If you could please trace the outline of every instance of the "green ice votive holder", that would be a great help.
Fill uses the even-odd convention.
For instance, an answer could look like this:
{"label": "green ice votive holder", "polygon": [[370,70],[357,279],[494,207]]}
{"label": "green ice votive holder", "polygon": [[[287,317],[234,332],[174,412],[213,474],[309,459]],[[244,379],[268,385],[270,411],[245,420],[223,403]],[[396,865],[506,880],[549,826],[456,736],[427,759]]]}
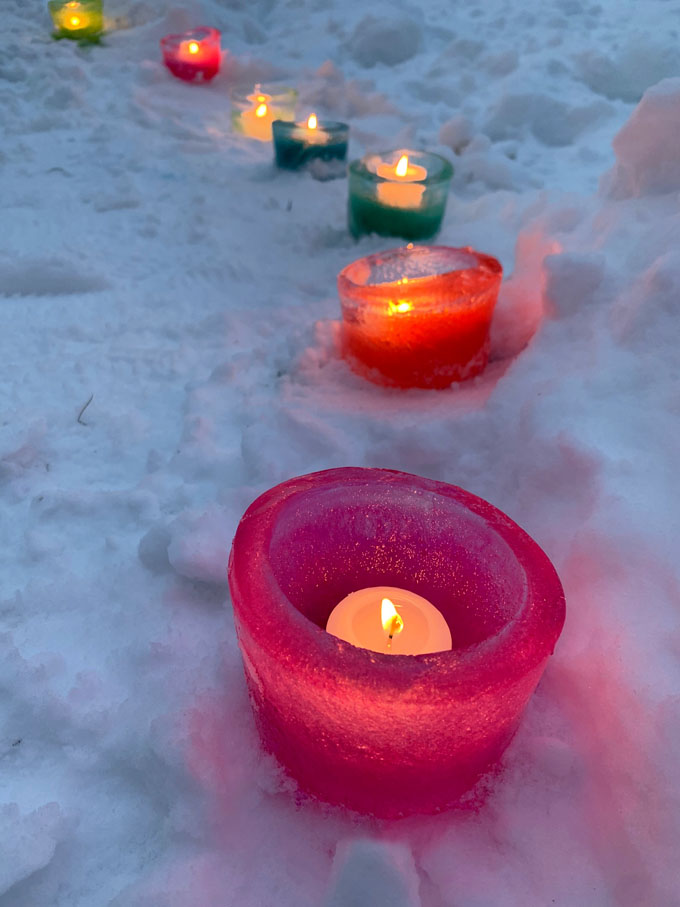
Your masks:
{"label": "green ice votive holder", "polygon": [[349,187],[348,224],[350,233],[356,238],[369,234],[413,240],[426,240],[436,235],[443,219],[453,170],[451,163],[442,156],[430,152],[401,149],[394,151],[369,154],[349,165]]}
{"label": "green ice votive holder", "polygon": [[58,39],[65,38],[83,41],[96,41],[104,30],[103,5],[102,0],[50,0],[48,7],[54,26],[53,37]]}

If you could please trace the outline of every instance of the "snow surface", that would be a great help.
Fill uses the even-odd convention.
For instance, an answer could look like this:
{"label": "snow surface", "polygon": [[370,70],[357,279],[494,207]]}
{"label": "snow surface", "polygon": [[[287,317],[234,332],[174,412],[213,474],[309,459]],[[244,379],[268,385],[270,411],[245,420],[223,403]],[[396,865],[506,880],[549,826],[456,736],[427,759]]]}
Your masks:
{"label": "snow surface", "polygon": [[[680,904],[680,647],[678,535],[680,222],[680,3],[675,0],[524,0],[377,0],[206,0],[173,6],[165,0],[106,0],[111,29],[101,48],[50,41],[48,16],[39,0],[2,0],[3,53],[0,59],[0,289],[2,388],[0,415],[0,907],[307,907],[422,903],[422,907],[663,907]],[[557,565],[569,599],[566,629],[519,732],[477,809],[386,824],[296,799],[293,785],[259,749],[250,714],[228,601],[226,555],[239,516],[257,493],[293,475],[340,464],[393,467],[460,484],[504,509],[536,538]],[[493,362],[479,381],[443,392],[384,391],[353,376],[337,354],[336,274],[346,263],[386,245],[377,237],[354,243],[345,231],[346,182],[273,171],[270,148],[230,133],[228,93],[231,83],[278,77],[300,87],[304,109],[352,121],[352,153],[413,145],[448,154],[456,170],[441,242],[475,246],[502,259],[507,276],[493,329]],[[173,80],[158,61],[161,35],[200,23],[221,28],[229,55],[223,73],[208,87]]]}

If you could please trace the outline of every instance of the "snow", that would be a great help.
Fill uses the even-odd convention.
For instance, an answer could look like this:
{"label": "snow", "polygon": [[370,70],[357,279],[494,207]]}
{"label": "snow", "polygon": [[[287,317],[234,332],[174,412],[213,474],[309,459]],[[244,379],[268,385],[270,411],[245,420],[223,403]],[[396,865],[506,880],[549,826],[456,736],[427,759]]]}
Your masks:
{"label": "snow", "polygon": [[[3,0],[0,288],[2,388],[0,415],[0,907],[193,907],[378,903],[373,874],[395,884],[392,902],[428,906],[670,907],[680,901],[677,855],[680,827],[679,423],[678,296],[680,281],[679,51],[680,3],[568,0],[379,1],[321,0],[106,0],[111,30],[100,48],[50,41],[47,13],[37,0]],[[226,556],[238,518],[259,492],[293,475],[339,465],[388,466],[459,484],[508,512],[545,548],[561,575],[569,601],[566,629],[518,734],[476,808],[384,825],[295,797],[294,785],[259,748],[250,714],[228,600]],[[232,82],[273,79],[297,85],[304,109],[352,121],[352,152],[422,145],[449,157],[456,168],[441,243],[476,247],[501,259],[507,275],[493,328],[493,361],[480,380],[442,392],[394,392],[363,383],[338,357],[335,276],[350,260],[386,246],[378,237],[352,242],[345,228],[346,182],[273,171],[271,149],[230,133],[228,93]],[[184,85],[159,64],[159,37],[198,24],[220,27],[228,54],[223,73],[209,86]]]}
{"label": "snow", "polygon": [[664,194],[680,190],[680,163],[676,151],[680,135],[680,113],[677,102],[680,89],[680,78],[664,80],[647,91],[630,119],[616,136],[613,145],[616,155],[616,165],[613,171],[605,176],[603,183],[613,197],[618,198],[638,197],[653,194]]}
{"label": "snow", "polygon": [[403,843],[381,842],[370,839],[357,838],[339,842],[334,859],[332,879],[328,894],[324,902],[324,907],[358,907],[368,904],[378,907],[420,907],[418,874],[409,848]]}

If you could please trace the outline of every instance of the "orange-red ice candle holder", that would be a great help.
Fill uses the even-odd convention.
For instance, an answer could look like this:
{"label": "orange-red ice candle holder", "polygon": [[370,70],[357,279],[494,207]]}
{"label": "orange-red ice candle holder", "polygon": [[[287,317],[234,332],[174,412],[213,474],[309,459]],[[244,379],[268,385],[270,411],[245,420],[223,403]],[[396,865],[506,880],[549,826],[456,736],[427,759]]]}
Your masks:
{"label": "orange-red ice candle holder", "polygon": [[378,383],[402,387],[444,388],[455,382],[474,377],[486,367],[489,351],[489,329],[502,277],[502,266],[496,259],[467,247],[410,246],[371,255],[351,263],[337,276],[342,312],[342,351],[355,371]]}

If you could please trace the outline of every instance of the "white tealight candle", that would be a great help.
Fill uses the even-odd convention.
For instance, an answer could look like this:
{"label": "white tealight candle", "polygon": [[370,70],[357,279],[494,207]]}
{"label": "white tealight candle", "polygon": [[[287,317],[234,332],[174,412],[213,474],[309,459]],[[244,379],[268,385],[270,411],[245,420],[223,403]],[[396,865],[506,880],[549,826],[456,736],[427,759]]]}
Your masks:
{"label": "white tealight candle", "polygon": [[428,174],[426,168],[410,163],[407,153],[403,153],[395,166],[386,162],[379,162],[375,169],[376,174],[385,181],[377,184],[377,198],[383,204],[390,207],[409,208],[416,208],[420,207],[426,186],[418,182],[426,179]]}
{"label": "white tealight candle", "polygon": [[331,611],[326,628],[327,632],[356,646],[387,654],[414,655],[444,651],[452,649],[452,640],[449,627],[441,612],[426,599],[412,592],[396,587],[368,587],[348,595]]}
{"label": "white tealight candle", "polygon": [[318,119],[315,114],[311,114],[306,122],[296,124],[297,128],[294,137],[301,140],[310,145],[315,145],[328,144],[330,137],[329,133],[318,125]]}
{"label": "white tealight candle", "polygon": [[201,48],[200,43],[194,40],[189,41],[185,41],[181,43],[178,52],[178,57],[184,61],[196,62],[200,55]]}
{"label": "white tealight candle", "polygon": [[272,100],[271,95],[259,92],[257,85],[254,93],[247,96],[247,100],[251,102],[251,107],[244,110],[240,115],[242,132],[247,136],[262,141],[270,141],[272,136],[271,124],[275,117],[270,104]]}

